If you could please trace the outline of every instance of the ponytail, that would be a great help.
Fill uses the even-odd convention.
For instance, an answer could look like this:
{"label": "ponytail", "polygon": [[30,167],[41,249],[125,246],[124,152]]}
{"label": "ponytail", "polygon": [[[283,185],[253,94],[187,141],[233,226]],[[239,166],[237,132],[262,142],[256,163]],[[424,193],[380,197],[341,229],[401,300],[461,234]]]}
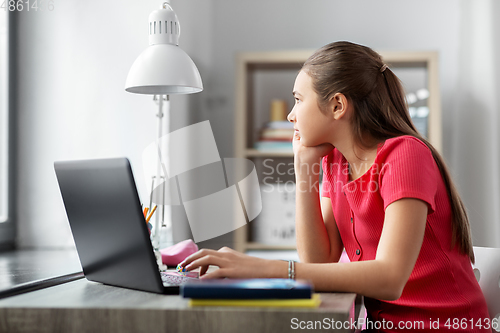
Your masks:
{"label": "ponytail", "polygon": [[389,97],[396,110],[405,110],[401,114],[408,131],[403,135],[410,135],[415,137],[424,142],[431,151],[433,157],[437,165],[444,182],[450,202],[452,214],[452,247],[458,244],[460,252],[469,256],[472,263],[475,262],[469,219],[464,205],[461,199],[458,191],[453,181],[450,173],[443,158],[427,139],[424,138],[416,129],[407,111],[407,105],[403,98],[404,94],[404,90],[398,77],[389,69],[385,71],[384,76]]}

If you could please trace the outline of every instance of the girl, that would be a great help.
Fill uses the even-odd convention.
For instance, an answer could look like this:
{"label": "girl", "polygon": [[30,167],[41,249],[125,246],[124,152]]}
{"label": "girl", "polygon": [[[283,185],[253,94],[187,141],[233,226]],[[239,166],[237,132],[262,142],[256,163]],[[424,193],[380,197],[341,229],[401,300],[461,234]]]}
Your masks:
{"label": "girl", "polygon": [[[474,259],[469,223],[464,206],[441,156],[416,130],[409,115],[401,82],[376,53],[367,47],[347,42],[336,42],[319,49],[307,60],[296,78],[293,92],[296,102],[288,117],[295,127],[293,142],[296,183],[296,221],[297,249],[301,261],[297,264],[251,257],[226,248],[217,251],[204,249],[188,257],[181,265],[188,270],[199,268],[202,278],[294,278],[311,280],[316,291],[333,291],[354,292],[364,296],[369,321],[390,322],[396,330],[400,322],[423,322],[427,330],[434,331],[437,320],[440,330],[453,329],[453,322],[466,322],[465,331],[490,331],[486,302],[470,266]],[[323,169],[322,197],[319,196],[319,174],[313,172],[321,161]],[[344,248],[349,258],[348,264],[338,262]],[[219,269],[206,274],[209,265],[217,265]]]}

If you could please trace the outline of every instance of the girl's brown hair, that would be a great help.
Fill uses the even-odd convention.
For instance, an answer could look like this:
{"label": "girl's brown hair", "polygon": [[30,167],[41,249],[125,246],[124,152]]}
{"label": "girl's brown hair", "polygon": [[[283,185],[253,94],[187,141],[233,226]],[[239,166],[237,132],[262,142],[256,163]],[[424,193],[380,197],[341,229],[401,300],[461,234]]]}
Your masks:
{"label": "girl's brown hair", "polygon": [[366,142],[366,133],[372,139],[378,142],[391,138],[404,135],[411,135],[423,141],[430,149],[444,181],[450,201],[452,214],[452,248],[458,243],[460,252],[467,255],[474,263],[474,256],[469,222],[465,207],[453,182],[449,171],[443,159],[437,151],[416,129],[410,117],[403,87],[399,79],[383,62],[380,55],[368,47],[344,41],[326,45],[315,52],[304,64],[302,69],[312,77],[313,88],[318,95],[318,104],[323,110],[336,93],[342,93],[353,105],[354,111],[351,118],[352,128],[355,140],[361,147],[368,147],[373,146]]}

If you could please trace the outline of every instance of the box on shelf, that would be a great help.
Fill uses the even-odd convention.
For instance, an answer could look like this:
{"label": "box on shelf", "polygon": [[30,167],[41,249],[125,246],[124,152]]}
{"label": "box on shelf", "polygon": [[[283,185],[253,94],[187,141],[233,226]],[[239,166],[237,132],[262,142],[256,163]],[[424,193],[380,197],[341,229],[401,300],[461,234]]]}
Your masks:
{"label": "box on shelf", "polygon": [[253,226],[254,241],[258,243],[270,245],[278,245],[295,246],[296,242],[295,237],[295,184],[290,181],[285,183],[261,184],[262,211],[258,217],[252,222]]}

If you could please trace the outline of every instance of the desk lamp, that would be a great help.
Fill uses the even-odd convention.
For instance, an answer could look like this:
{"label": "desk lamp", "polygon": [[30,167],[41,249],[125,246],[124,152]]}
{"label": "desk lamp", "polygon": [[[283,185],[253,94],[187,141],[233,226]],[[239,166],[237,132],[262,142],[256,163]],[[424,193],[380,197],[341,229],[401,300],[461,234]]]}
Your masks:
{"label": "desk lamp", "polygon": [[[178,45],[180,33],[180,25],[177,16],[168,2],[164,2],[159,9],[152,12],[149,16],[149,45],[137,58],[130,69],[126,80],[125,91],[132,93],[154,95],[154,100],[159,102],[158,116],[158,126],[157,145],[160,152],[165,152],[164,156],[168,156],[168,144],[161,150],[162,126],[169,127],[169,95],[176,94],[188,94],[201,92],[203,88],[200,74],[196,66],[189,56]],[[159,250],[160,238],[160,218],[164,219],[166,206],[158,204],[158,210],[155,217],[152,235],[152,243],[159,266],[164,268]],[[155,187],[161,184],[162,163],[159,155],[158,159],[156,176],[152,179],[151,196]],[[165,117],[162,109],[165,102]]]}

